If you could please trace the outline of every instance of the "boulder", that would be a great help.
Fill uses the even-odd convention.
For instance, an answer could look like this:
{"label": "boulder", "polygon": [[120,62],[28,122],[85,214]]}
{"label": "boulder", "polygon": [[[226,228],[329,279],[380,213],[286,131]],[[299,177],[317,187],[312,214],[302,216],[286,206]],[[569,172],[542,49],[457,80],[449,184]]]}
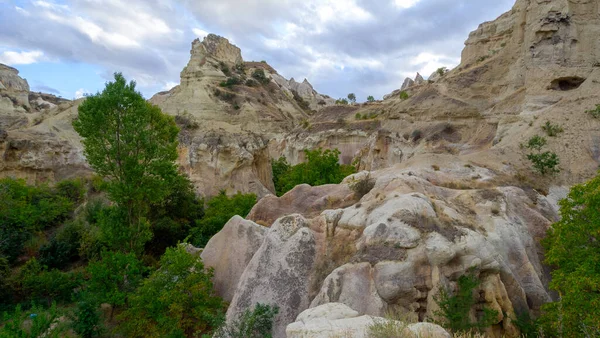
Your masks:
{"label": "boulder", "polygon": [[227,222],[221,231],[211,238],[202,252],[201,257],[206,267],[214,268],[214,277],[213,281],[217,294],[227,302],[231,302],[237,288],[239,280],[248,264],[261,245],[268,229],[251,221],[243,219],[239,216],[235,216]]}
{"label": "boulder", "polygon": [[284,337],[286,326],[296,318],[298,314],[310,305],[309,292],[311,276],[314,272],[316,249],[315,236],[308,227],[308,221],[300,215],[295,214],[278,219],[268,230],[262,244],[248,264],[241,277],[234,296],[227,311],[227,320],[230,322],[239,316],[244,310],[252,308],[258,303],[273,305],[279,307],[279,312],[275,318],[273,330],[274,337]]}

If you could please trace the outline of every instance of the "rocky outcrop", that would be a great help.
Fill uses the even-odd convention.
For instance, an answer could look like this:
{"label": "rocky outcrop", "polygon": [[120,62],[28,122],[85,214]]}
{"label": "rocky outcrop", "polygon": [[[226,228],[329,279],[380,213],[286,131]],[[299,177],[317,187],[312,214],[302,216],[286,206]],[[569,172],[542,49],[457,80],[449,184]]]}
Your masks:
{"label": "rocky outcrop", "polygon": [[[475,311],[484,307],[496,310],[498,315],[488,333],[493,336],[517,337],[519,331],[511,321],[517,314],[530,311],[535,314],[551,297],[547,288],[549,277],[547,270],[542,264],[543,252],[539,242],[552,222],[558,219],[555,202],[533,191],[513,186],[500,186],[505,174],[448,158],[442,167],[421,165],[399,166],[369,173],[375,184],[373,189],[352,206],[326,210],[316,215],[309,204],[289,209],[302,215],[283,216],[268,230],[266,239],[245,269],[235,290],[228,319],[259,301],[279,305],[283,312],[276,320],[276,337],[283,337],[282,328],[291,323],[301,311],[333,303],[342,303],[356,311],[358,315],[381,316],[393,309],[412,321],[430,321],[436,318],[436,297],[442,289],[454,291],[460,276],[474,272],[481,282]],[[267,219],[266,210],[276,202],[266,197],[254,209],[262,209],[261,219]],[[309,330],[304,323],[291,326],[293,333]],[[345,180],[342,186],[350,184],[366,174],[362,173]],[[274,215],[280,215],[280,208],[273,208]],[[229,247],[237,247],[239,243],[232,241]],[[338,323],[327,323],[334,328]],[[302,198],[297,190],[296,199]],[[215,266],[217,272],[224,267]]]}
{"label": "rocky outcrop", "polygon": [[370,333],[371,327],[378,325],[390,328],[391,334],[402,334],[402,337],[412,338],[423,337],[450,338],[449,333],[439,326],[434,324],[424,323],[409,324],[401,322],[378,317],[366,316],[359,316],[358,312],[343,304],[339,303],[329,303],[317,307],[306,310],[299,315],[295,322],[287,326],[286,332],[287,338],[322,338],[339,337],[366,338],[371,336]]}
{"label": "rocky outcrop", "polygon": [[315,111],[335,104],[335,100],[329,96],[320,94],[314,90],[313,86],[305,78],[302,83],[296,82],[293,77],[288,81],[280,75],[275,73],[276,74],[270,74],[275,83],[288,95],[295,98],[295,100],[304,100],[310,109]]}
{"label": "rocky outcrop", "polygon": [[411,87],[415,84],[415,81],[412,79],[407,77],[404,81],[402,85],[400,90],[404,91],[405,90]]}

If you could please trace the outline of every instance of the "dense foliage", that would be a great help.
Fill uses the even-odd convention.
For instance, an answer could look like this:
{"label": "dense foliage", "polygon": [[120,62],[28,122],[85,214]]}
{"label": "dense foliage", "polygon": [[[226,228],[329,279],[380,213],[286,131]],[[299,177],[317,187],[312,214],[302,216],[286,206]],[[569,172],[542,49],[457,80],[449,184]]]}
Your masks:
{"label": "dense foliage", "polygon": [[43,186],[38,187],[27,185],[25,181],[6,178],[0,181],[0,229],[0,257],[5,256],[10,263],[23,253],[24,244],[36,233],[57,225],[68,217],[75,207],[76,203],[59,190]]}
{"label": "dense foliage", "polygon": [[219,329],[216,335],[216,338],[271,338],[272,334],[273,320],[279,311],[278,307],[258,303],[253,310],[247,309],[229,325],[225,325]]}
{"label": "dense foliage", "polygon": [[252,194],[244,194],[238,193],[230,197],[226,195],[225,191],[221,191],[219,194],[208,201],[204,217],[196,222],[196,226],[191,230],[192,240],[192,244],[199,247],[203,247],[208,243],[209,239],[222,229],[223,227],[233,216],[238,215],[245,218],[252,208],[256,203],[256,195]]}
{"label": "dense foliage", "polygon": [[128,337],[188,337],[210,332],[219,326],[223,318],[223,312],[225,308],[222,300],[214,295],[212,280],[212,272],[205,270],[201,260],[187,252],[184,246],[169,248],[162,257],[160,261],[160,268],[151,274],[131,296],[129,308],[120,315],[121,324],[119,329]]}
{"label": "dense foliage", "polygon": [[480,330],[490,326],[497,317],[498,313],[493,310],[485,308],[483,311],[483,316],[475,322],[471,321],[470,313],[476,302],[474,291],[479,286],[480,281],[472,272],[458,277],[456,293],[452,294],[447,290],[442,289],[439,294],[436,300],[441,309],[435,313],[440,319],[440,325],[455,333],[471,331],[472,329]]}
{"label": "dense foliage", "polygon": [[339,159],[340,151],[336,149],[332,150],[324,150],[320,148],[315,150],[305,150],[305,153],[307,161],[294,166],[289,165],[284,157],[272,162],[273,179],[277,195],[281,196],[292,189],[297,185],[302,184],[307,184],[314,186],[329,184],[338,184],[346,177],[351,174],[355,173],[355,167],[348,165],[339,165]]}
{"label": "dense foliage", "polygon": [[586,183],[572,187],[568,197],[560,202],[560,208],[561,220],[553,225],[544,243],[546,250],[546,262],[554,267],[550,287],[558,292],[560,299],[556,302],[547,304],[544,308],[545,314],[543,319],[545,331],[550,334],[565,337],[595,337],[600,335],[600,175]]}

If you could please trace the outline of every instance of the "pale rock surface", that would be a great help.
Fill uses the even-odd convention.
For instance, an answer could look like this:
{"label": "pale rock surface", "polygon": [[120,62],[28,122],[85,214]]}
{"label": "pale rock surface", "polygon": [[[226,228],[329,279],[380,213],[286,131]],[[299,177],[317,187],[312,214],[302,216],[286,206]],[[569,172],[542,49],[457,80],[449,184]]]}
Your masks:
{"label": "pale rock surface", "polygon": [[[235,215],[228,223],[226,223],[221,231],[210,239],[200,256],[205,266],[214,268],[215,274],[213,280],[217,294],[227,302],[231,302],[241,276],[250,261],[263,242],[267,228]],[[237,244],[231,247],[232,242]]]}
{"label": "pale rock surface", "polygon": [[420,85],[424,83],[425,83],[425,81],[421,74],[420,73],[416,73],[418,74],[415,76],[414,84],[416,85]]}
{"label": "pale rock surface", "polygon": [[[227,320],[231,321],[238,316],[245,310],[252,307],[257,303],[279,306],[279,312],[275,318],[273,332],[275,337],[284,337],[287,324],[291,323],[302,310],[307,308],[310,302],[309,296],[310,278],[315,266],[316,239],[313,233],[308,227],[308,221],[299,214],[279,218],[268,231],[261,246],[251,259],[243,273],[227,312]],[[231,240],[230,245],[238,245],[237,241]]]}
{"label": "pale rock surface", "polygon": [[404,81],[401,87],[401,90],[405,90],[415,85],[415,81],[412,79],[407,77]]}
{"label": "pale rock surface", "polygon": [[421,337],[440,338],[450,338],[450,335],[444,329],[437,325],[429,323],[425,323],[407,324],[378,317],[366,316],[361,316],[351,308],[343,304],[337,303],[328,303],[304,311],[298,316],[295,322],[288,325],[286,329],[286,334],[287,338],[327,338],[336,337],[359,338],[369,338],[369,327],[377,323],[390,322],[394,322],[399,329],[404,328],[404,337],[411,338]]}

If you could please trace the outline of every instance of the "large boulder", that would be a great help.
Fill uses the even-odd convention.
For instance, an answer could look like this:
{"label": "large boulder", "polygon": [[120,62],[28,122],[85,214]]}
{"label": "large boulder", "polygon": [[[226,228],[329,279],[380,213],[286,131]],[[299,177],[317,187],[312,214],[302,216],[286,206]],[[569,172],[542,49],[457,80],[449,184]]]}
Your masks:
{"label": "large boulder", "polygon": [[221,231],[211,238],[202,252],[201,257],[206,267],[214,268],[214,278],[213,280],[217,294],[227,302],[231,302],[242,274],[250,261],[263,242],[267,228],[250,221],[244,219],[239,216],[235,216],[227,222]]}
{"label": "large boulder", "polygon": [[327,303],[304,311],[297,317],[295,322],[288,325],[286,329],[287,338],[328,338],[333,337],[366,338],[371,337],[370,333],[371,327],[378,325],[392,328],[391,330],[395,333],[402,332],[402,337],[411,338],[423,337],[442,338],[450,338],[450,334],[438,325],[427,323],[421,323],[409,324],[379,317],[365,316],[359,316],[359,313],[346,305],[338,303]]}
{"label": "large boulder", "polygon": [[[300,312],[310,305],[309,292],[311,276],[314,272],[316,251],[316,240],[312,232],[308,227],[308,221],[299,214],[281,217],[269,229],[262,244],[246,267],[241,277],[236,291],[227,312],[227,320],[231,322],[247,309],[253,308],[256,303],[270,304],[279,307],[279,312],[275,318],[273,332],[275,337],[284,337],[286,326],[293,321]],[[229,245],[238,245],[235,241]]]}

